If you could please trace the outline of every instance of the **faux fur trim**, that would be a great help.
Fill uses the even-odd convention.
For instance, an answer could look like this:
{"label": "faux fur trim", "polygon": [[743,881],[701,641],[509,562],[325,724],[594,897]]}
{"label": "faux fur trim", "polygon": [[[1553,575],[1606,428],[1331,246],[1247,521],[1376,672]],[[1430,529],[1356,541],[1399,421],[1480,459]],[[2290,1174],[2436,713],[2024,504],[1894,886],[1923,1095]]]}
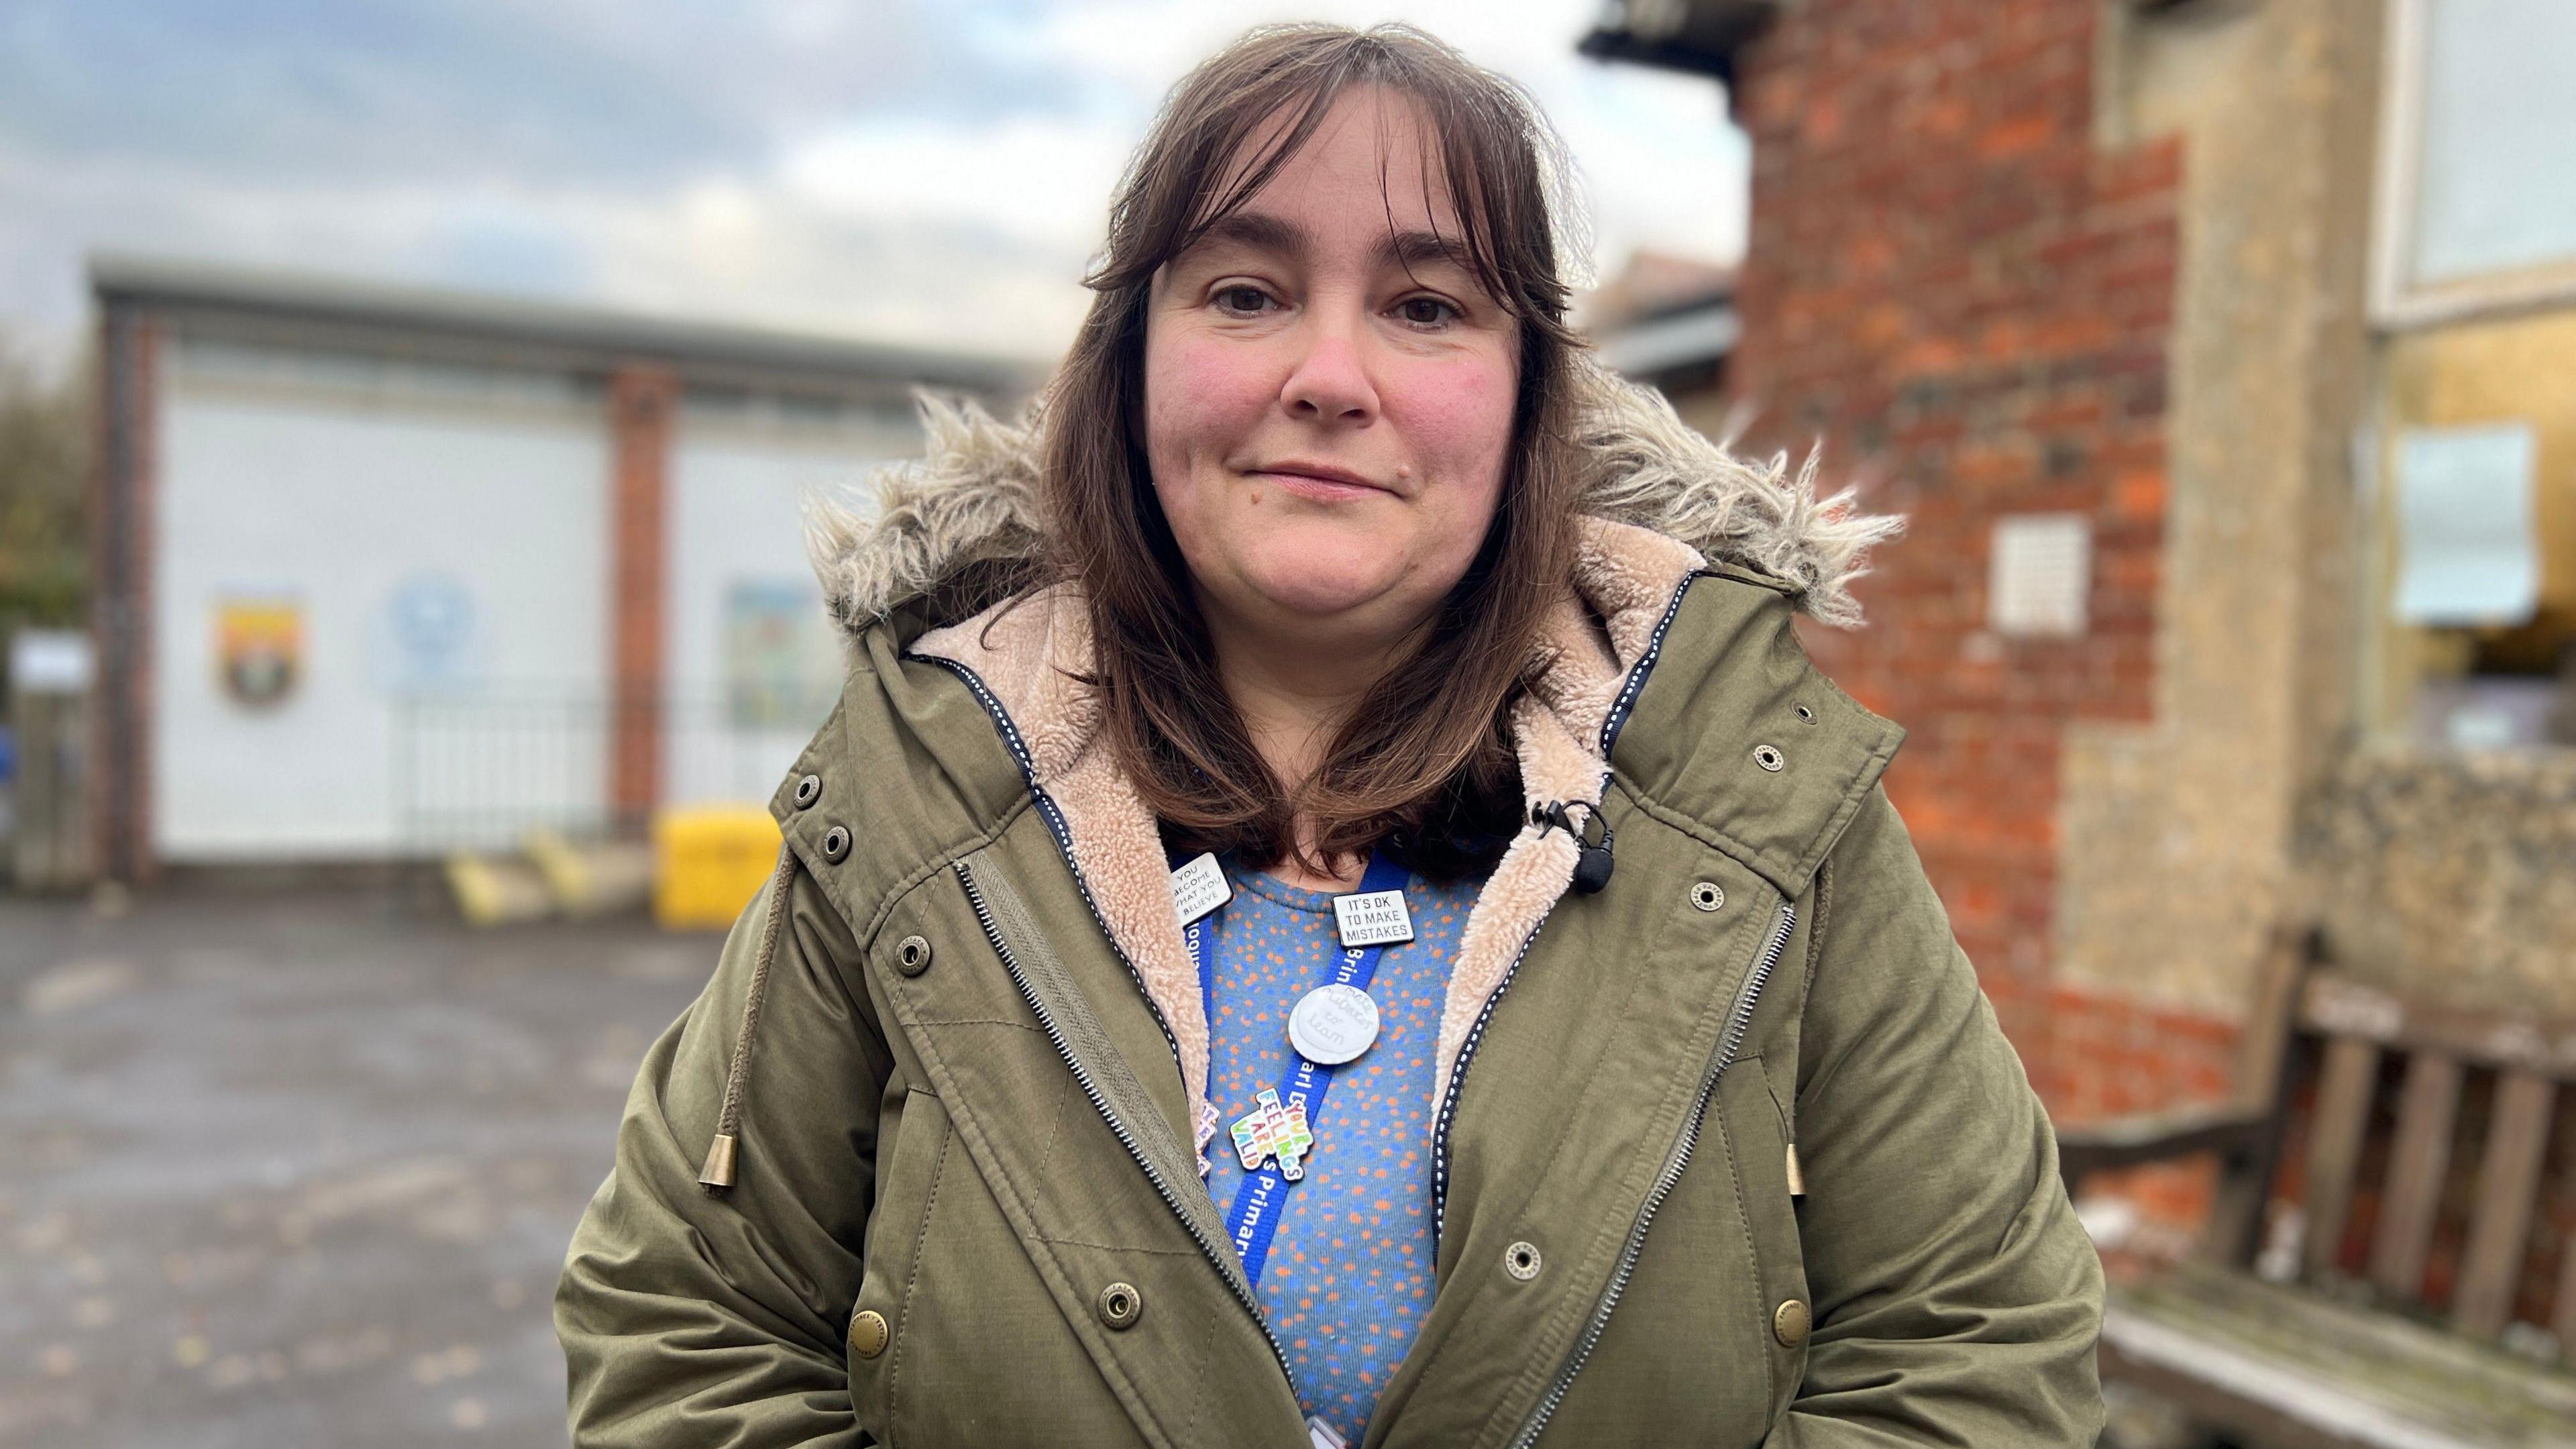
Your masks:
{"label": "faux fur trim", "polygon": [[[1579,506],[1588,515],[1645,528],[1702,553],[1780,578],[1800,589],[1799,606],[1822,622],[1848,628],[1861,620],[1849,586],[1864,573],[1867,550],[1901,531],[1901,518],[1861,513],[1849,490],[1819,498],[1815,451],[1794,469],[1786,452],[1759,463],[1737,457],[1682,422],[1659,393],[1625,381],[1583,356],[1576,363],[1577,426],[1584,480]],[[1030,559],[1040,548],[1045,528],[1038,483],[1043,415],[1036,406],[1016,422],[999,421],[977,405],[924,399],[920,407],[927,442],[923,458],[884,470],[875,479],[873,509],[819,497],[807,505],[807,543],[833,615],[852,633],[975,565]]]}

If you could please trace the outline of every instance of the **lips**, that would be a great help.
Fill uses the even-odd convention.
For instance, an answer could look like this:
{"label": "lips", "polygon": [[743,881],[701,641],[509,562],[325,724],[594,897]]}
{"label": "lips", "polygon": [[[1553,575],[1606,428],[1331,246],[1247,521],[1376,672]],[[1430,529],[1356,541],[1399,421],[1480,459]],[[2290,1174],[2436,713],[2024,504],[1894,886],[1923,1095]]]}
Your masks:
{"label": "lips", "polygon": [[1307,460],[1286,460],[1247,470],[1247,476],[1271,481],[1292,493],[1319,501],[1342,501],[1377,494],[1394,495],[1394,491],[1351,469]]}

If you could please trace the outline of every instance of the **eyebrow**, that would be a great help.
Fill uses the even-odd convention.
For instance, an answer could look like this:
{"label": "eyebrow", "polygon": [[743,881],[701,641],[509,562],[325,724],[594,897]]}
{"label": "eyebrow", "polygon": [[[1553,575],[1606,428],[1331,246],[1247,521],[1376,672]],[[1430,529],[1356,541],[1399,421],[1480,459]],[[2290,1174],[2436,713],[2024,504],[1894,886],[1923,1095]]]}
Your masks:
{"label": "eyebrow", "polygon": [[[1313,252],[1313,239],[1306,229],[1281,217],[1259,212],[1235,212],[1211,224],[1193,246],[1211,243],[1232,243],[1302,261]],[[1381,237],[1373,252],[1373,262],[1394,264],[1410,272],[1428,264],[1445,263],[1476,276],[1472,252],[1462,238],[1434,231],[1418,230],[1392,231]]]}

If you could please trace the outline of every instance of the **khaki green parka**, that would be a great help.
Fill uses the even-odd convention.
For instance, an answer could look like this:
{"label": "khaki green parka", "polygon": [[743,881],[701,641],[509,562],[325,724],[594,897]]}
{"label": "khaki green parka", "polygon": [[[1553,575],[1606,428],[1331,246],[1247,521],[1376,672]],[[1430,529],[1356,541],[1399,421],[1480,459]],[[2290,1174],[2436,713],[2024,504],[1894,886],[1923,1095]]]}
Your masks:
{"label": "khaki green parka", "polygon": [[[1454,965],[1432,1108],[1438,1292],[1417,1339],[1384,1388],[1365,1446],[2079,1446],[2097,1434],[2100,1266],[2060,1187],[2051,1132],[1879,782],[1902,736],[1811,667],[1791,630],[1794,608],[1847,617],[1853,563],[1886,526],[1812,497],[1807,480],[1717,454],[1651,398],[1587,375],[1589,487],[1579,586],[1553,615],[1513,731],[1531,804],[1592,802],[1611,833],[1613,875],[1597,894],[1570,890],[1576,845],[1561,828],[1527,826],[1481,892]],[[1206,1089],[1207,1038],[1153,821],[1108,759],[1078,675],[1089,651],[1080,602],[1065,585],[962,620],[941,617],[938,582],[1030,546],[1029,435],[953,413],[934,416],[933,458],[889,482],[877,521],[826,523],[818,552],[853,661],[839,706],[772,800],[787,842],[777,875],[736,926],[704,995],[646,1054],[605,1181],[575,1235],[555,1305],[579,1446],[1304,1446],[1296,1394],[1197,1170],[1190,1134]]]}

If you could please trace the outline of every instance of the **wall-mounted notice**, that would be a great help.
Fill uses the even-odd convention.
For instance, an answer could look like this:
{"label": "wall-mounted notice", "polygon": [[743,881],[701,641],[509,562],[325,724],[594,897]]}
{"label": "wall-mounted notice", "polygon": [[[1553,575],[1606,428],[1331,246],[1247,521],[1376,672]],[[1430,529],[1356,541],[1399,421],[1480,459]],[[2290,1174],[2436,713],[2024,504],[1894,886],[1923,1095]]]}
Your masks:
{"label": "wall-mounted notice", "polygon": [[218,676],[226,694],[239,705],[254,709],[272,708],[282,702],[296,687],[304,668],[303,604],[300,598],[290,593],[236,593],[217,598],[214,611]]}
{"label": "wall-mounted notice", "polygon": [[828,714],[835,694],[837,658],[811,585],[792,579],[737,579],[726,591],[724,607],[724,652],[729,722],[737,728],[809,731]]}
{"label": "wall-mounted notice", "polygon": [[379,612],[375,658],[379,682],[391,692],[411,694],[458,689],[481,683],[485,672],[486,640],[474,596],[464,581],[446,572],[424,571],[405,576],[386,595]]}
{"label": "wall-mounted notice", "polygon": [[2398,438],[2396,463],[2398,579],[2393,608],[2396,618],[2405,623],[2448,626],[2520,624],[2531,618],[2538,601],[2540,577],[2534,498],[2535,441],[2528,424],[2408,430]]}
{"label": "wall-mounted notice", "polygon": [[1991,539],[1988,602],[1988,626],[2000,635],[2073,637],[2085,633],[2091,557],[2090,521],[2076,513],[2009,514],[1995,519]]}

